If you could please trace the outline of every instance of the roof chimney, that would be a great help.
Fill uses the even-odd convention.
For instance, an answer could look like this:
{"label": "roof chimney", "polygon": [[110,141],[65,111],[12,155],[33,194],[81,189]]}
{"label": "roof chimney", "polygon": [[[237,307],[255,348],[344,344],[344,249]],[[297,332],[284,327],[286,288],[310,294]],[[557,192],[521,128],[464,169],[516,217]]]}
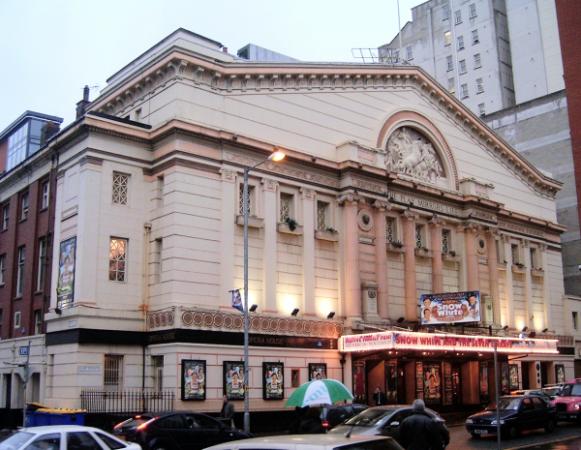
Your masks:
{"label": "roof chimney", "polygon": [[85,113],[87,109],[90,104],[89,97],[90,89],[88,85],[85,85],[84,89],[83,90],[83,98],[81,101],[77,102],[76,109],[76,117],[77,119],[83,116]]}

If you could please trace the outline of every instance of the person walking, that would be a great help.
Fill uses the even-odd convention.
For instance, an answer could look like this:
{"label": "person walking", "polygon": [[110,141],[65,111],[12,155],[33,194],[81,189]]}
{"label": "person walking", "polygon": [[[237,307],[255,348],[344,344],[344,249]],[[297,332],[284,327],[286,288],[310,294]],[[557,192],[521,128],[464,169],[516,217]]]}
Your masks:
{"label": "person walking", "polygon": [[373,395],[373,399],[375,403],[376,406],[379,406],[387,404],[387,398],[385,394],[378,385]]}
{"label": "person walking", "polygon": [[415,399],[412,405],[413,413],[402,421],[399,432],[400,442],[406,450],[442,450],[449,444],[449,432],[443,425],[435,421],[425,410],[425,405],[424,401],[420,399]]}
{"label": "person walking", "polygon": [[221,410],[220,415],[224,420],[224,422],[231,426],[233,428],[235,427],[234,418],[235,408],[233,404],[229,400],[225,394],[223,397],[223,402]]}

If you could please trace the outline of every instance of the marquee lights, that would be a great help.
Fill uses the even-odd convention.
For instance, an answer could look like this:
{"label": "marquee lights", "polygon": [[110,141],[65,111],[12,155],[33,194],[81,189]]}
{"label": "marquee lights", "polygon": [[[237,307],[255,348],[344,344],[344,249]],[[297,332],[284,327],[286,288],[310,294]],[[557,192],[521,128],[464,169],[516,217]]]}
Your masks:
{"label": "marquee lights", "polygon": [[343,336],[339,339],[339,348],[341,352],[360,352],[374,350],[402,350],[472,352],[489,353],[493,352],[496,346],[498,353],[512,354],[516,353],[539,354],[558,354],[557,345],[558,340],[550,339],[524,339],[508,337],[492,337],[449,334],[439,334],[395,331],[388,331],[384,332]]}

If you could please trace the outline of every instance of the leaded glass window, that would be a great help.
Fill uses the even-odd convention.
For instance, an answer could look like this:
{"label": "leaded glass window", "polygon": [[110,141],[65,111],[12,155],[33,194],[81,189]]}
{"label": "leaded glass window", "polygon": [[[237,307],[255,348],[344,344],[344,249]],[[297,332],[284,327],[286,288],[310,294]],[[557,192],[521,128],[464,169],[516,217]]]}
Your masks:
{"label": "leaded glass window", "polygon": [[396,229],[396,225],[395,218],[391,217],[386,217],[386,238],[387,242],[393,243],[397,240]]}
{"label": "leaded glass window", "polygon": [[[255,208],[255,199],[254,201],[255,193],[255,187],[250,185],[248,187],[248,205],[249,215],[256,215]],[[243,191],[244,189],[243,184],[240,184],[239,191],[239,202],[238,206],[239,210],[239,215],[244,215],[243,202]]]}
{"label": "leaded glass window", "polygon": [[112,391],[116,391],[122,387],[123,375],[123,355],[107,354],[104,357],[103,383],[106,390]]}
{"label": "leaded glass window", "polygon": [[451,235],[450,230],[446,229],[442,230],[442,253],[447,254],[450,252],[451,248]]}
{"label": "leaded glass window", "polygon": [[325,231],[329,228],[328,221],[328,215],[330,206],[328,202],[318,201],[317,204],[317,230]]}
{"label": "leaded glass window", "polygon": [[280,221],[281,223],[285,222],[289,219],[293,219],[293,205],[294,195],[286,193],[281,193],[280,198]]}
{"label": "leaded glass window", "polygon": [[126,205],[128,201],[128,189],[129,175],[113,172],[113,179],[112,200],[114,204]]}
{"label": "leaded glass window", "polygon": [[120,238],[110,238],[109,265],[109,280],[122,282],[126,281],[126,272],[128,239]]}
{"label": "leaded glass window", "polygon": [[416,225],[415,232],[416,230],[415,236],[416,234],[416,248],[422,248],[424,247],[423,236],[423,225]]}

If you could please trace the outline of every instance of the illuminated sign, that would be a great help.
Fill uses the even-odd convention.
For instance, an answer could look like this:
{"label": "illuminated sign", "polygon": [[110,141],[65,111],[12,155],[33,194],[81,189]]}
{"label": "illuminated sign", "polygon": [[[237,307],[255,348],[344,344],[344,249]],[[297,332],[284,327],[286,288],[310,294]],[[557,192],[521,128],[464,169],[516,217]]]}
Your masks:
{"label": "illuminated sign", "polygon": [[558,354],[556,339],[523,339],[508,337],[496,337],[443,334],[423,333],[396,331],[387,331],[385,332],[342,336],[339,341],[339,351],[344,352],[358,352],[376,350],[435,350],[463,352],[467,351],[482,352],[493,352],[496,346],[498,353]]}
{"label": "illuminated sign", "polygon": [[435,325],[455,323],[480,322],[480,295],[479,291],[468,291],[466,292],[458,292],[434,294],[424,294],[420,296],[419,305],[420,320],[422,325]]}

